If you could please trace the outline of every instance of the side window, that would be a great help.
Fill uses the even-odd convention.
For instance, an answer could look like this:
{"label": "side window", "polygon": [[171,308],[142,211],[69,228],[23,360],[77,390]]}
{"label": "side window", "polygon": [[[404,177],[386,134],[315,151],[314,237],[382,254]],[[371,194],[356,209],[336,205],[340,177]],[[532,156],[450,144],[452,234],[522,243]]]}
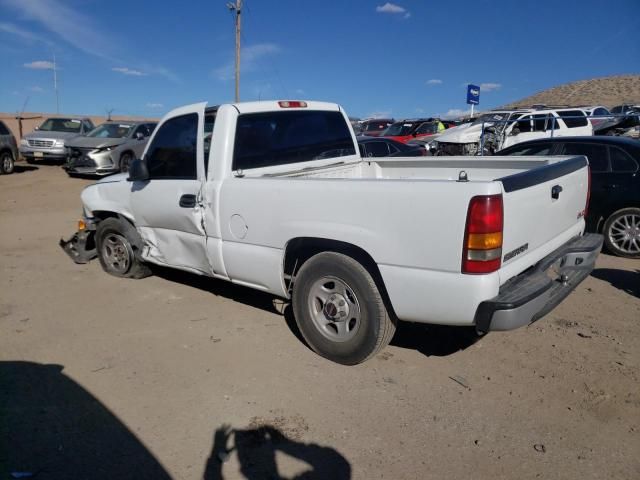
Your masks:
{"label": "side window", "polygon": [[548,155],[552,152],[553,144],[549,143],[536,143],[533,145],[527,145],[523,146],[513,147],[513,149],[509,149],[508,155],[516,155],[520,156],[525,155],[525,156],[532,155]]}
{"label": "side window", "polygon": [[384,157],[389,155],[389,148],[385,142],[369,142],[367,146],[368,156],[373,157]]}
{"label": "side window", "polygon": [[8,129],[4,123],[0,121],[0,135],[10,135],[10,133]]}
{"label": "side window", "polygon": [[585,155],[588,159],[592,172],[604,172],[608,171],[608,166],[607,149],[604,145],[577,143],[565,143],[560,153],[561,155]]}
{"label": "side window", "polygon": [[148,136],[148,130],[146,126],[147,125],[142,124],[138,126],[133,134],[133,138],[135,139],[137,138],[137,134],[140,133],[145,137]]}
{"label": "side window", "polygon": [[533,130],[537,132],[542,132],[546,131],[546,129],[547,115],[541,114],[537,114],[539,115],[534,115],[534,128]]}
{"label": "side window", "polygon": [[151,124],[147,124],[147,128],[148,132],[147,131],[147,136],[151,136],[157,126],[157,124],[155,123],[149,123]]}
{"label": "side window", "polygon": [[597,108],[593,113],[593,115],[599,116],[604,115],[608,115],[609,113],[606,109],[602,108]]}
{"label": "side window", "polygon": [[576,110],[572,111],[570,110],[568,111],[558,111],[558,115],[563,119],[568,128],[575,128],[589,125],[588,124],[588,121],[585,115],[582,111]]}
{"label": "side window", "polygon": [[197,179],[197,139],[198,117],[197,113],[192,113],[170,119],[160,126],[147,152],[146,160],[151,179]]}
{"label": "side window", "polygon": [[520,134],[521,133],[525,133],[530,132],[532,131],[531,124],[531,116],[527,115],[518,120],[514,129],[518,129]]}
{"label": "side window", "polygon": [[610,151],[611,167],[613,172],[636,172],[638,169],[638,165],[634,159],[627,154],[627,153],[616,147],[610,147]]}

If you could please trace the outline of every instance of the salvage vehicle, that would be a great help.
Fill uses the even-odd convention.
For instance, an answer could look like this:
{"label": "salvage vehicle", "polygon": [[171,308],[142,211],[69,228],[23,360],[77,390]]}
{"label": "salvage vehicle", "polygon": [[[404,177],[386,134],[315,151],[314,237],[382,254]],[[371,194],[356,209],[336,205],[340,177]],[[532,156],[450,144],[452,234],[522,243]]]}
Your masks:
{"label": "salvage vehicle", "polygon": [[[296,323],[309,346],[319,354],[340,364],[360,364],[389,344],[399,320],[474,327],[480,333],[518,328],[541,318],[565,298],[591,271],[603,241],[599,234],[583,235],[589,182],[587,160],[582,156],[565,157],[437,158],[423,157],[361,158],[346,114],[338,104],[309,101],[267,101],[208,106],[205,102],[172,110],[160,121],[141,158],[133,161],[128,174],[111,175],[82,191],[83,214],[76,234],[59,244],[76,263],[85,263],[97,256],[106,273],[125,278],[141,278],[151,274],[150,265],[155,264],[225,280],[291,300]],[[211,142],[204,143],[204,125],[215,120]]]}
{"label": "salvage vehicle", "polygon": [[394,119],[382,118],[375,119],[371,119],[360,122],[360,128],[359,135],[364,135],[374,137],[379,137],[390,125],[394,123]]}
{"label": "salvage vehicle", "polygon": [[491,155],[502,149],[521,142],[534,139],[561,136],[593,135],[593,129],[584,112],[578,109],[549,109],[544,107],[539,109],[523,109],[492,111],[481,116],[472,123],[464,124],[446,131],[436,140],[429,145],[436,155]]}
{"label": "salvage vehicle", "polygon": [[409,119],[396,122],[389,126],[381,135],[382,136],[397,141],[405,143],[412,139],[419,138],[424,138],[439,133],[438,129],[439,119],[433,118],[427,118],[425,119]]}
{"label": "salvage vehicle", "polygon": [[18,149],[16,139],[4,122],[0,121],[0,174],[11,174],[14,170],[15,161],[18,157]]}
{"label": "salvage vehicle", "polygon": [[148,140],[156,125],[152,122],[115,122],[103,123],[83,137],[77,137],[67,142],[67,160],[63,167],[69,175],[106,175],[118,172],[127,172],[131,161],[136,158],[140,158]]}
{"label": "salvage vehicle", "polygon": [[640,142],[628,138],[604,136],[591,136],[589,137],[567,137],[525,142],[500,151],[497,155],[585,155],[588,159],[591,171],[591,195],[586,222],[586,232],[603,233],[605,247],[612,254],[629,258],[640,258]]}
{"label": "salvage vehicle", "polygon": [[[594,126],[594,135],[625,136],[638,138],[639,136],[638,132],[640,129],[640,106],[635,106],[626,105],[624,107],[625,111],[609,119]],[[623,108],[623,105],[618,108]]]}

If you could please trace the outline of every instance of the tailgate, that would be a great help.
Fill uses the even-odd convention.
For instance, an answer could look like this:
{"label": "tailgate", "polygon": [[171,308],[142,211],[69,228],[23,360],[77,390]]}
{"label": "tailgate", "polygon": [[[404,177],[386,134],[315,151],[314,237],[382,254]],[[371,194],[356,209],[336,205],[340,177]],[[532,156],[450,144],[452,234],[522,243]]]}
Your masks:
{"label": "tailgate", "polygon": [[499,179],[503,186],[504,222],[502,255],[503,259],[500,274],[501,284],[533,265],[572,237],[582,233],[584,226],[584,218],[589,179],[588,164],[584,156],[577,157],[551,158],[549,164],[520,173]]}

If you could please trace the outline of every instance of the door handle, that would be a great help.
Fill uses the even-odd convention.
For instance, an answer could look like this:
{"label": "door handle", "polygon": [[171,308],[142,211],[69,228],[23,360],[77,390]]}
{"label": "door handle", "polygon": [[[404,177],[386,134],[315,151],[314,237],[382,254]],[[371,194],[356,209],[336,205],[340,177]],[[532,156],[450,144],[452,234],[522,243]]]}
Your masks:
{"label": "door handle", "polygon": [[557,200],[559,198],[560,194],[563,190],[562,186],[558,185],[556,185],[552,187],[551,192],[551,196],[552,198]]}
{"label": "door handle", "polygon": [[179,204],[179,206],[183,208],[194,208],[197,204],[196,195],[190,194],[185,194],[180,197]]}

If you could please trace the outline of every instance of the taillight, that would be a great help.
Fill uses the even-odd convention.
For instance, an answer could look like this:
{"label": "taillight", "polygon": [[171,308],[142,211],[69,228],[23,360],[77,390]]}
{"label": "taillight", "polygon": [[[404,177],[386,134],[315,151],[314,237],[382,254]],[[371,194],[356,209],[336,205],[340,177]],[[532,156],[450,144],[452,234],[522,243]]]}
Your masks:
{"label": "taillight", "polygon": [[491,273],[499,269],[501,265],[502,247],[503,220],[504,216],[502,195],[487,195],[483,196],[476,196],[471,199],[468,210],[462,256],[462,273],[475,274]]}
{"label": "taillight", "polygon": [[303,108],[307,107],[307,103],[303,101],[279,101],[278,103],[281,108]]}

